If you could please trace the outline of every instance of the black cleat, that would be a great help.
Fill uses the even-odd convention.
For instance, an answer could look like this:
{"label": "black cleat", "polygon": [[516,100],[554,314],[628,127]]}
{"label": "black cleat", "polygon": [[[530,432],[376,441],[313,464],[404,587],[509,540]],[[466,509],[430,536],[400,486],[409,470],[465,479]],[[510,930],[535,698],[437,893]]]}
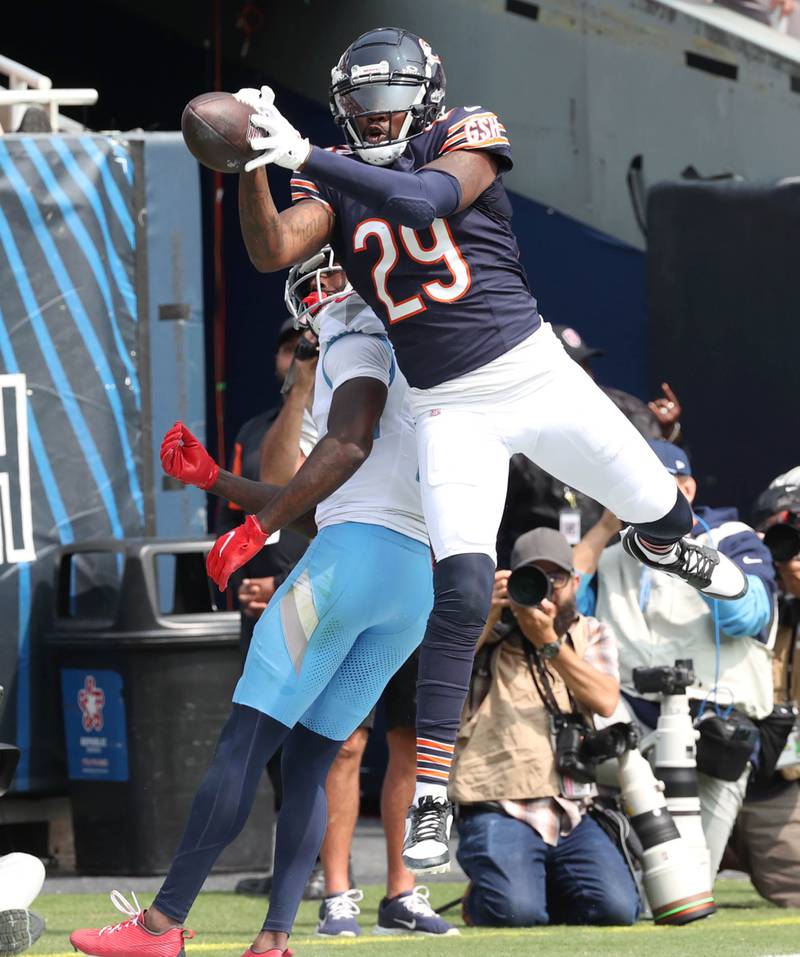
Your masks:
{"label": "black cleat", "polygon": [[685,538],[677,541],[678,555],[673,561],[661,563],[651,557],[638,541],[633,527],[628,527],[622,538],[622,545],[627,553],[649,567],[684,581],[708,597],[725,600],[735,600],[745,595],[748,589],[748,581],[741,569],[724,555],[711,546],[702,545]]}

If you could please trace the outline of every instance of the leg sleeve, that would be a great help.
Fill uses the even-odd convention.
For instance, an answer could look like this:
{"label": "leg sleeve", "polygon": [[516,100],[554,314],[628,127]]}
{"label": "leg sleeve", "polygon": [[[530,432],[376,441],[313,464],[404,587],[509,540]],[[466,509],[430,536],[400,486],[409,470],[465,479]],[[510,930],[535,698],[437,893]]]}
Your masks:
{"label": "leg sleeve", "polygon": [[325,786],[328,773],[341,745],[341,741],[334,741],[316,734],[301,726],[296,726],[284,744],[282,766],[285,799],[277,822],[275,860],[269,910],[263,929],[290,933],[302,897],[304,888],[318,855],[327,826],[327,803]]}
{"label": "leg sleeve", "polygon": [[219,854],[239,834],[249,815],[264,766],[289,733],[289,729],[268,716],[250,708],[234,705],[232,714],[222,731],[213,760],[195,796],[183,836],[164,882],[154,902],[156,907],[171,918],[183,922]]}

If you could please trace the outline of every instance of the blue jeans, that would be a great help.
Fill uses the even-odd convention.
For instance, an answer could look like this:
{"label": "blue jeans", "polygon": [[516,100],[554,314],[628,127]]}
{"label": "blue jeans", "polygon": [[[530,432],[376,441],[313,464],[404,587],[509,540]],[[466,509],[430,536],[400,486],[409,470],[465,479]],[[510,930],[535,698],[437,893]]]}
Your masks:
{"label": "blue jeans", "polygon": [[487,812],[464,817],[459,823],[458,861],[471,881],[465,904],[466,916],[476,926],[525,926],[555,924],[629,925],[639,919],[640,903],[637,888],[622,854],[596,822],[587,814],[569,836],[560,838],[556,847],[548,846],[531,826],[501,813]]}

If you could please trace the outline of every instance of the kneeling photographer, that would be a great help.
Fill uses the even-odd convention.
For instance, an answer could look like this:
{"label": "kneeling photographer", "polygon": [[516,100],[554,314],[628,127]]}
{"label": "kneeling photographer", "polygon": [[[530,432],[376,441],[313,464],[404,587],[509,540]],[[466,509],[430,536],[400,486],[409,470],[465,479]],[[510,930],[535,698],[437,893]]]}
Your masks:
{"label": "kneeling photographer", "polygon": [[619,699],[616,643],[611,631],[599,621],[578,615],[575,603],[578,580],[573,571],[571,549],[563,535],[553,529],[539,528],[518,538],[511,553],[511,571],[497,571],[491,612],[479,645],[473,677],[456,744],[450,795],[459,805],[459,862],[471,881],[464,903],[465,920],[473,925],[524,926],[553,923],[627,925],[636,922],[640,907],[638,890],[624,856],[590,813],[594,785],[577,781],[567,772],[576,765],[576,729],[591,726],[591,714],[611,715]]}
{"label": "kneeling photographer", "polygon": [[[753,529],[739,520],[735,509],[697,507],[694,503],[697,487],[686,451],[667,442],[655,441],[650,445],[692,507],[695,520],[692,536],[700,545],[711,544],[741,568],[748,580],[748,591],[737,600],[719,601],[705,596],[683,581],[646,568],[626,553],[619,542],[606,547],[620,529],[619,521],[607,511],[575,548],[575,565],[583,575],[577,603],[584,613],[595,613],[612,628],[618,641],[622,693],[626,707],[615,718],[637,719],[643,734],[657,727],[664,714],[665,696],[686,695],[698,736],[696,762],[702,828],[709,853],[711,882],[715,879],[724,850],[743,801],[753,758],[759,748],[758,722],[773,712],[771,661],[776,629],[775,576],[770,554]],[[652,683],[637,684],[634,672],[638,667],[651,672]],[[676,665],[692,676],[673,674]]]}
{"label": "kneeling photographer", "polygon": [[785,476],[784,481],[772,484],[757,500],[754,517],[758,528],[765,531],[764,543],[771,552],[779,581],[779,625],[772,659],[775,705],[773,711],[760,725],[762,744],[760,766],[751,781],[731,839],[731,845],[738,859],[729,864],[747,871],[754,886],[762,896],[778,906],[800,908],[800,719],[797,715],[800,708],[800,486]]}

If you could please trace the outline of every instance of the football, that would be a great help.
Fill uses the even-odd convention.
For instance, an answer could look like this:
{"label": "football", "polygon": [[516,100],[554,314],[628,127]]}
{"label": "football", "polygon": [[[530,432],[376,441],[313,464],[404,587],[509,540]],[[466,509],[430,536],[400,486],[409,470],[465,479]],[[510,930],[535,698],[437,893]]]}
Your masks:
{"label": "football", "polygon": [[228,173],[239,173],[243,171],[245,163],[256,155],[249,146],[249,139],[262,133],[250,123],[251,108],[235,99],[234,95],[224,92],[210,92],[195,97],[185,106],[181,120],[182,135],[189,150],[198,161],[212,170]]}

